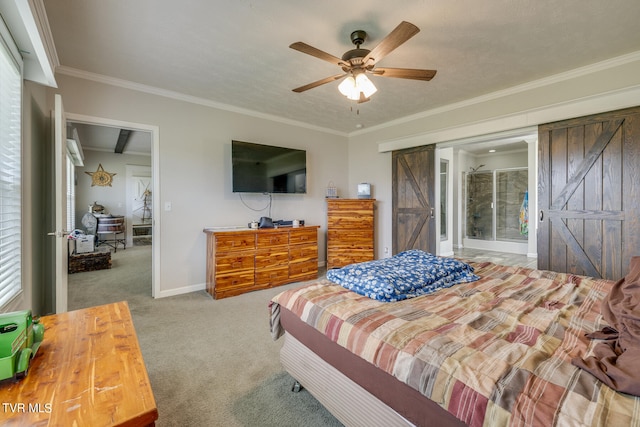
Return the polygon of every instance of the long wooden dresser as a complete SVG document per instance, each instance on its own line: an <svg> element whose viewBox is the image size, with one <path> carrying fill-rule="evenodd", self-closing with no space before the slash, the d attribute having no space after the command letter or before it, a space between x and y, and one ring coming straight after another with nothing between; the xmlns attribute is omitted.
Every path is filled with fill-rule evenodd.
<svg viewBox="0 0 640 427"><path fill-rule="evenodd" d="M207 292L217 299L233 296L252 291L278 286L288 283L318 278L318 226L302 226L300 227L284 227L269 229L258 229L220 230L213 228L203 229L207 236Z"/></svg>
<svg viewBox="0 0 640 427"><path fill-rule="evenodd" d="M327 199L327 269L342 267L353 263L369 261L374 259L374 215L375 199Z"/></svg>

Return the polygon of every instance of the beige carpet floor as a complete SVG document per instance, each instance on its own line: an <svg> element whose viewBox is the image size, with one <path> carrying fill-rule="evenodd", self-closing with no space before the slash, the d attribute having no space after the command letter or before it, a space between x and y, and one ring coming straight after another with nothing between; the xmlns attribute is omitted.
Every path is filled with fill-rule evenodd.
<svg viewBox="0 0 640 427"><path fill-rule="evenodd" d="M69 310L77 309L124 300L128 301L160 414L157 426L213 426L236 427L303 426L338 426L342 425L305 390L295 394L290 390L294 380L282 369L279 359L281 340L274 342L269 333L269 313L267 307L269 299L284 289L299 285L294 284L215 301L204 291L166 298L156 299L151 298L151 246L136 246L112 253L112 269L69 275Z"/></svg>

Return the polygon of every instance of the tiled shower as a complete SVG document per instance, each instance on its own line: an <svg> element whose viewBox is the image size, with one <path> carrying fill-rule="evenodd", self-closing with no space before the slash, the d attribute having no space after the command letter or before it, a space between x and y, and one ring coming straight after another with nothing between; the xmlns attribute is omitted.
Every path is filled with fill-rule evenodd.
<svg viewBox="0 0 640 427"><path fill-rule="evenodd" d="M473 171L465 174L466 206L466 237L470 239L519 242L528 240L528 168L515 168L484 171Z"/></svg>

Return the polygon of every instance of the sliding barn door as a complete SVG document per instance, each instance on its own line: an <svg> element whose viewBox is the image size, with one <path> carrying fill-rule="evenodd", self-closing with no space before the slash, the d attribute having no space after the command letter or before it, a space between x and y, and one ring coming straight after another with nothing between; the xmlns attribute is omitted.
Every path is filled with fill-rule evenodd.
<svg viewBox="0 0 640 427"><path fill-rule="evenodd" d="M539 187L538 268L617 280L625 275L631 257L640 253L640 107L539 126Z"/></svg>
<svg viewBox="0 0 640 427"><path fill-rule="evenodd" d="M393 240L392 249L394 254L410 249L420 249L435 254L436 246L435 214L434 210L435 168L435 147L431 145L416 148L394 151L392 155L392 205L393 227Z"/></svg>

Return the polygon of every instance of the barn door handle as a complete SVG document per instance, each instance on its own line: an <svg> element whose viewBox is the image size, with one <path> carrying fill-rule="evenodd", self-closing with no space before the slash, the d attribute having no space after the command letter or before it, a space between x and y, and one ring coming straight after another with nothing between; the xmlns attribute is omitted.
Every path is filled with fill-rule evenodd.
<svg viewBox="0 0 640 427"><path fill-rule="evenodd" d="M543 221L544 215L543 210L540 210L539 219L540 223L541 222Z"/></svg>
<svg viewBox="0 0 640 427"><path fill-rule="evenodd" d="M430 216L433 220L434 216L434 208L431 208L430 211Z"/></svg>

